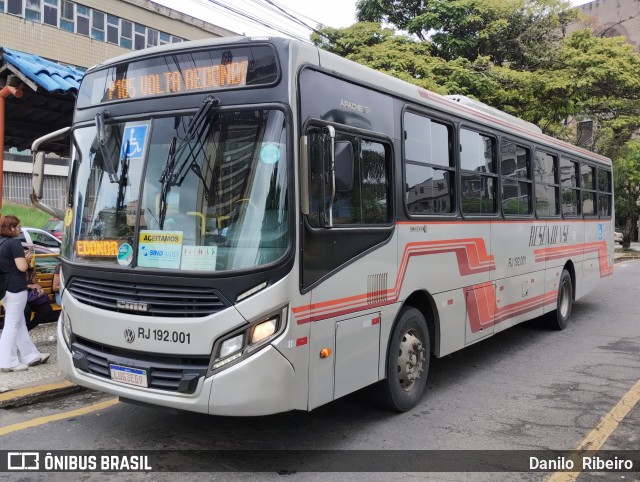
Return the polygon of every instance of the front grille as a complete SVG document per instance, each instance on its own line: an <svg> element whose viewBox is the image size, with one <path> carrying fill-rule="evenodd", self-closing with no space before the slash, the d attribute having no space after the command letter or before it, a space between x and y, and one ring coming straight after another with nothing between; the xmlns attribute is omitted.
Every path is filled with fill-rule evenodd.
<svg viewBox="0 0 640 482"><path fill-rule="evenodd" d="M119 280L117 282L76 276L71 279L67 289L79 302L101 309L118 312L131 313L142 316L163 317L203 317L217 312L225 308L227 304L215 289L204 287L192 286L186 287L149 284Z"/></svg>
<svg viewBox="0 0 640 482"><path fill-rule="evenodd" d="M77 337L72 344L73 361L75 368L102 378L111 379L109 365L113 364L146 370L149 388L184 393L193 393L197 386L198 379L206 375L209 361L209 356L159 356L143 354L96 343Z"/></svg>

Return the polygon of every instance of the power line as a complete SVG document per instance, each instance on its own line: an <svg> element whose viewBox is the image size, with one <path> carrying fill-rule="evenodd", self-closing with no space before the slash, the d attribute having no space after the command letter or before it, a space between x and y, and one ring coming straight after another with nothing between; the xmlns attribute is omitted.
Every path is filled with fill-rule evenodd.
<svg viewBox="0 0 640 482"><path fill-rule="evenodd" d="M255 16L241 11L218 0L206 0L209 2L237 15L241 16L250 20L256 24L261 25L270 29L277 32L283 33L298 40L309 42L308 38L303 38L298 34L285 29L285 28L277 26L270 24Z"/></svg>

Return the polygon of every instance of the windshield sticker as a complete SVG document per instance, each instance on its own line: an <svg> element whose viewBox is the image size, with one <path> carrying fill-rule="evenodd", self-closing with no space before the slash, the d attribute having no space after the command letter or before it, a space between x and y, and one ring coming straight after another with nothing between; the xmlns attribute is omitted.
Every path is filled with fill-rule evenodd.
<svg viewBox="0 0 640 482"><path fill-rule="evenodd" d="M118 253L118 241L114 240L78 240L76 243L76 253L78 257L115 257Z"/></svg>
<svg viewBox="0 0 640 482"><path fill-rule="evenodd" d="M123 138L120 155L120 159L128 158L130 160L142 159L146 144L148 129L148 125L144 124L145 125L127 125L124 130L123 134Z"/></svg>
<svg viewBox="0 0 640 482"><path fill-rule="evenodd" d="M73 217L73 211L70 207L66 209L66 210L64 218L64 223L65 227L69 227L71 225Z"/></svg>
<svg viewBox="0 0 640 482"><path fill-rule="evenodd" d="M138 266L145 267L173 269L180 269L180 264L182 251L183 231L165 231L143 230L140 232L138 258Z"/></svg>
<svg viewBox="0 0 640 482"><path fill-rule="evenodd" d="M217 246L182 246L182 254L181 269L186 270L202 270L215 271L216 267Z"/></svg>
<svg viewBox="0 0 640 482"><path fill-rule="evenodd" d="M133 250L131 246L127 243L123 243L118 250L117 259L119 264L123 266L128 266L131 264L133 256Z"/></svg>
<svg viewBox="0 0 640 482"><path fill-rule="evenodd" d="M264 143L260 150L260 161L266 164L273 164L277 163L280 159L280 145L273 143Z"/></svg>

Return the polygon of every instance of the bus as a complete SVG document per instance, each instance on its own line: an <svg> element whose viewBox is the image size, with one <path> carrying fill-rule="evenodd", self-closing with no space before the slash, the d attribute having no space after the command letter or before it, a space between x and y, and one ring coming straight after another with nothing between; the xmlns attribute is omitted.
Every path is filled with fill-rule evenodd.
<svg viewBox="0 0 640 482"><path fill-rule="evenodd" d="M185 42L129 53L88 69L79 89L72 126L34 141L33 201L38 207L64 220L61 271L63 309L58 328L58 355L62 373L76 384L120 396L121 400L219 415L252 416L295 410L308 411L365 387L380 406L406 412L421 401L432 356L443 357L526 320L542 316L557 330L567 327L574 303L613 271L613 196L611 160L543 134L536 126L462 96L445 97L375 71L302 42L287 39L238 37ZM69 186L64 213L42 202L45 144L70 135Z"/></svg>

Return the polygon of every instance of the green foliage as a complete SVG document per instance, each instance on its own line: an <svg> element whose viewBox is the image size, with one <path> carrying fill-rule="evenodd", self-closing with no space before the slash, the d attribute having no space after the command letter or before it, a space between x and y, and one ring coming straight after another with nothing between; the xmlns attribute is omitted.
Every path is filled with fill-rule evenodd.
<svg viewBox="0 0 640 482"><path fill-rule="evenodd" d="M7 202L3 200L2 207L2 216L12 215L17 217L20 221L22 226L27 226L31 227L42 228L51 216L33 207L15 203Z"/></svg>
<svg viewBox="0 0 640 482"><path fill-rule="evenodd" d="M626 144L620 151L618 156L614 162L614 179L615 207L617 223L623 234L623 248L628 249L631 241L633 232L640 216L640 140L634 139Z"/></svg>
<svg viewBox="0 0 640 482"><path fill-rule="evenodd" d="M473 61L479 57L488 57L498 65L511 62L517 68L543 63L551 45L558 40L563 30L576 16L575 11L568 9L569 3L563 0L430 0L422 1L390 0L360 0L357 4L358 20L388 24L414 35L422 41L431 41L435 55L447 61L462 57Z"/></svg>
<svg viewBox="0 0 640 482"><path fill-rule="evenodd" d="M488 58L479 58L472 62L464 58L447 61L431 54L430 42L420 42L403 35L397 35L392 30L383 28L379 24L362 22L343 29L326 28L321 31L322 35L312 34L312 41L321 48L351 60L441 94L455 93L460 94L472 93L476 95L486 93L494 89L493 80L484 73L489 67Z"/></svg>

